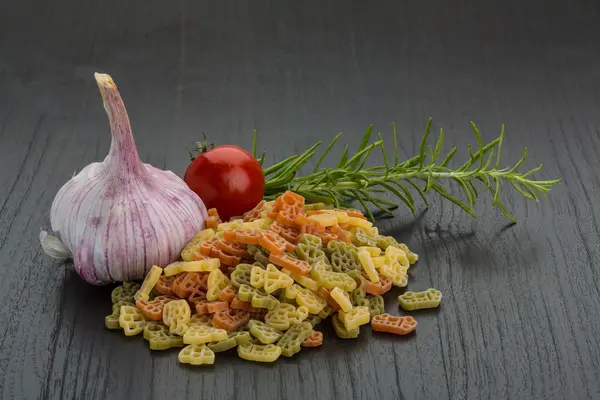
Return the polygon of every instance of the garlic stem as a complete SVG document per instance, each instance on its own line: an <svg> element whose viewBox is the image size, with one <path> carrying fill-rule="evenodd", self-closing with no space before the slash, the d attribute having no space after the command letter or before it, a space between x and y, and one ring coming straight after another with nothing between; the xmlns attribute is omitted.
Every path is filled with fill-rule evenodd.
<svg viewBox="0 0 600 400"><path fill-rule="evenodd" d="M134 178L144 173L143 165L139 157L133 136L128 114L119 92L114 82L110 76L106 74L95 73L95 78L103 100L104 107L107 113L110 124L112 139L110 150L106 162L106 167L115 171L119 171L121 176Z"/></svg>

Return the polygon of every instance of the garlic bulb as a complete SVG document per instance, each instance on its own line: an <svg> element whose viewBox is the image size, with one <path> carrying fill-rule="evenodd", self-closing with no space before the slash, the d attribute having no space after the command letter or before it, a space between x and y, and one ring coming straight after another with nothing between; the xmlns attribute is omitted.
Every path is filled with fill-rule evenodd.
<svg viewBox="0 0 600 400"><path fill-rule="evenodd" d="M109 117L112 139L109 153L103 162L88 165L61 188L54 199L51 209L51 224L55 237L42 231L40 235L41 244L46 254L58 259L72 258L77 272L86 282L99 285L119 281L142 279L153 265L165 265L179 258L181 250L194 235L203 228L207 212L202 200L177 176L170 171L163 171L140 161L132 134L126 109L115 84L109 75L95 73L95 77L103 99L104 107Z"/></svg>

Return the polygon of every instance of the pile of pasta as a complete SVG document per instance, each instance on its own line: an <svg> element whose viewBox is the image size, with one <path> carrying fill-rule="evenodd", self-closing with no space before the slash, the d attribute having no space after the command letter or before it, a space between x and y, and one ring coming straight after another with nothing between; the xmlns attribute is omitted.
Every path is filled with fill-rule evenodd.
<svg viewBox="0 0 600 400"><path fill-rule="evenodd" d="M223 223L214 209L209 211L206 229L198 233L181 253L182 260L163 267L154 266L141 284L126 281L112 291L113 313L105 318L107 328L121 330L128 336L142 334L153 351L182 347L178 357L180 362L196 365L214 364L215 353L237 348L238 355L243 359L261 362L273 362L281 356L291 357L303 348L321 346L324 334L314 328L330 317L336 335L344 339L357 338L363 325L370 324L373 331L404 335L414 331L418 323L412 316L395 316L385 313L383 295L394 286L405 287L408 282L408 269L419 257L392 237L384 236L359 211L328 208L322 204L305 204L304 198L292 192L286 192L273 202L262 201L256 208L239 218ZM400 305L406 310L435 307L440 304L441 293L434 288L421 292L406 292L399 297Z"/></svg>

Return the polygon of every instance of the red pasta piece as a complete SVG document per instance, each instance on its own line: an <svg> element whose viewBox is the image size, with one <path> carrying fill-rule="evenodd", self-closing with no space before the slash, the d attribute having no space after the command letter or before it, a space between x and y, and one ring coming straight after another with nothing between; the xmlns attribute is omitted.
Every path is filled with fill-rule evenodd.
<svg viewBox="0 0 600 400"><path fill-rule="evenodd" d="M327 301L327 302L334 310L339 312L341 309L340 305L337 302L330 294L329 290L323 287L319 287L317 291L317 294L321 297Z"/></svg>
<svg viewBox="0 0 600 400"><path fill-rule="evenodd" d="M217 327L231 332L235 330L241 326L247 324L250 318L250 313L241 310L231 309L220 311L214 314L212 320L213 324Z"/></svg>
<svg viewBox="0 0 600 400"><path fill-rule="evenodd" d="M156 291L164 295L173 295L172 286L173 281L176 279L176 275L169 276L161 275L155 286Z"/></svg>
<svg viewBox="0 0 600 400"><path fill-rule="evenodd" d="M300 230L296 227L292 226L286 226L281 224L277 222L275 222L268 228L282 237L286 240L291 243L297 243L298 238L300 234Z"/></svg>
<svg viewBox="0 0 600 400"><path fill-rule="evenodd" d="M221 262L223 264L231 266L234 266L240 263L241 259L241 257L227 254L222 250L219 248L215 246L210 249L210 256L214 258L218 258Z"/></svg>
<svg viewBox="0 0 600 400"><path fill-rule="evenodd" d="M380 315L374 316L371 322L372 329L373 331L384 332L400 335L405 335L415 330L417 322L412 316L395 316L385 313Z"/></svg>
<svg viewBox="0 0 600 400"><path fill-rule="evenodd" d="M313 330L311 335L307 338L304 341L301 346L304 347L317 347L322 345L323 341L323 333L319 331Z"/></svg>
<svg viewBox="0 0 600 400"><path fill-rule="evenodd" d="M236 296L232 301L230 305L231 308L246 311L252 313L260 312L261 310L262 309L252 307L251 303L240 300L239 297Z"/></svg>
<svg viewBox="0 0 600 400"><path fill-rule="evenodd" d="M180 298L185 299L189 297L194 287L196 287L199 285L200 275L199 273L191 272L189 273L183 273L179 274L175 280L173 281L172 288L173 293Z"/></svg>
<svg viewBox="0 0 600 400"><path fill-rule="evenodd" d="M141 310L144 316L149 319L156 320L162 320L163 314L164 305L174 299L167 296L158 296L150 301L141 300L141 299L136 302L136 307Z"/></svg>
<svg viewBox="0 0 600 400"><path fill-rule="evenodd" d="M234 286L230 285L229 285L219 293L219 299L228 303L231 303L236 296L237 292L237 290Z"/></svg>
<svg viewBox="0 0 600 400"><path fill-rule="evenodd" d="M225 301L211 301L213 302L208 302L206 306L207 308L208 313L213 313L222 311L230 309L229 308L229 303Z"/></svg>
<svg viewBox="0 0 600 400"><path fill-rule="evenodd" d="M251 222L253 221L261 218L261 214L264 209L266 202L263 200L257 204L253 209L244 214L243 221L246 222Z"/></svg>
<svg viewBox="0 0 600 400"><path fill-rule="evenodd" d="M200 253L205 256L210 256L211 251L214 247L215 244L217 240L216 238L211 238L201 243L200 248Z"/></svg>
<svg viewBox="0 0 600 400"><path fill-rule="evenodd" d="M366 281L365 289L366 293L373 295L381 295L391 290L392 284L391 280L385 276L379 275L379 282L375 283L370 281L369 279L365 279ZM366 273L362 275L366 277Z"/></svg>

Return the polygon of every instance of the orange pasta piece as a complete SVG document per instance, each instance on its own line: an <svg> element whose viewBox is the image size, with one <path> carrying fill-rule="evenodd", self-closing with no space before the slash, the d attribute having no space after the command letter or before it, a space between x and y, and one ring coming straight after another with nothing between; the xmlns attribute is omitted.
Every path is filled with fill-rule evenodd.
<svg viewBox="0 0 600 400"><path fill-rule="evenodd" d="M310 264L302 260L297 259L293 258L286 254L280 255L275 254L271 253L268 260L281 267L289 270L293 273L300 275L306 275L310 272L311 268Z"/></svg>
<svg viewBox="0 0 600 400"><path fill-rule="evenodd" d="M287 241L278 235L273 232L269 231L264 231L260 233L259 241L259 245L263 247L268 250L272 254L278 254L280 255L285 253L288 243Z"/></svg>

